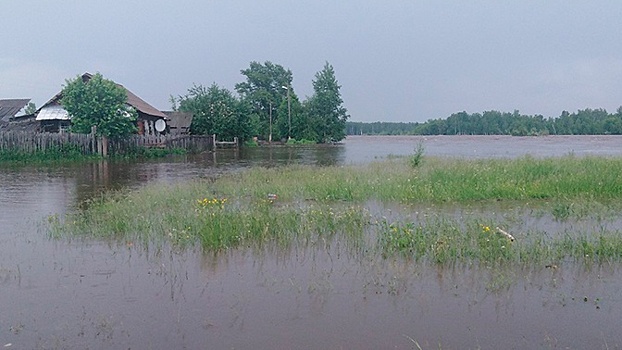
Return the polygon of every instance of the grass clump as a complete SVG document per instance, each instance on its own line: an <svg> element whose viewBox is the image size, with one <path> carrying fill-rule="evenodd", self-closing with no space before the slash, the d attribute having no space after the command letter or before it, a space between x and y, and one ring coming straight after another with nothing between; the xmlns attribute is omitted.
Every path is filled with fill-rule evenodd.
<svg viewBox="0 0 622 350"><path fill-rule="evenodd" d="M312 140L303 139L297 140L292 138L287 140L286 145L308 145L312 145L317 144L317 142Z"/></svg>
<svg viewBox="0 0 622 350"><path fill-rule="evenodd" d="M258 140L251 139L250 140L246 140L243 144L244 147L253 148L257 148L259 145L257 141Z"/></svg>
<svg viewBox="0 0 622 350"><path fill-rule="evenodd" d="M418 143L415 149L413 154L409 157L409 161L410 165L412 168L416 168L420 166L421 165L423 161L423 157L425 149L424 148L423 143L419 142L421 143Z"/></svg>
<svg viewBox="0 0 622 350"><path fill-rule="evenodd" d="M440 206L447 202L465 206L486 201L491 205L504 201L526 207L535 204L549 211L547 215L560 221L582 218L592 220L617 219L617 211L622 205L622 159L568 156L554 159L537 159L526 157L517 159L473 160L428 158L413 169L411 160L395 159L364 165L317 167L296 165L276 168L254 168L210 181L196 181L164 187L152 185L129 193L112 193L88 203L87 208L53 224L53 233L147 242L167 240L178 246L199 244L208 250L221 250L243 246L260 246L268 242L282 246L298 242L308 242L339 237L385 257L398 256L434 264L475 263L489 265L503 264L528 265L571 259L584 262L622 261L622 235L617 231L603 228L600 232L570 232L552 237L545 232L519 233L515 242L499 232L496 226L512 228L512 223L498 216L472 215L458 217L438 212L415 220L402 217L394 220L374 219L364 207L370 201Z"/></svg>
<svg viewBox="0 0 622 350"><path fill-rule="evenodd" d="M377 246L384 256L393 256L397 255L438 264L473 261L488 264L506 262L514 258L516 251L512 246L513 242L506 237L497 233L495 229L487 225L479 225L472 223L465 226L459 222L443 216L430 218L418 223L409 222L405 223L397 222L389 224L382 222L377 235L378 239Z"/></svg>
<svg viewBox="0 0 622 350"><path fill-rule="evenodd" d="M74 161L88 159L96 159L100 157L96 156L88 156L83 154L77 146L69 144L65 144L60 146L54 146L44 150L29 152L25 152L8 149L4 149L0 150L0 162L16 163L31 162L42 163L63 161L61 162Z"/></svg>
<svg viewBox="0 0 622 350"><path fill-rule="evenodd" d="M466 224L445 216L440 216L417 222L380 222L377 226L377 237L376 248L385 257L397 256L439 265L462 263L489 266L515 266L524 267L537 265L544 266L555 266L568 261L590 264L614 263L622 261L622 233L617 230L604 230L600 232L572 233L551 237L544 232L521 234L515 241L500 233L498 228L487 224L477 224L475 220Z"/></svg>
<svg viewBox="0 0 622 350"><path fill-rule="evenodd" d="M359 207L338 207L315 203L304 205L282 204L263 196L259 198L239 197L231 199L208 190L208 183L196 181L191 184L177 185L164 190L155 186L127 194L116 193L88 203L88 208L69 216L62 222L53 223L52 231L55 236L80 235L131 241L154 242L170 241L178 246L198 244L209 250L224 250L242 245L247 246L259 245L269 241L285 246L299 239L305 240L319 236L330 237L338 232L354 239L360 238L364 227L369 221L368 214Z"/></svg>
<svg viewBox="0 0 622 350"><path fill-rule="evenodd" d="M568 157L541 159L532 158L477 160L426 158L425 164L413 169L409 163L401 159L389 160L362 166L355 165L340 167L291 166L271 169L257 168L218 180L219 187L230 193L276 193L287 198L300 197L323 201L337 200L359 202L374 199L389 202L393 201L405 203L438 202L453 202L458 203L488 200L577 200L582 199L599 200L622 199L622 158Z"/></svg>

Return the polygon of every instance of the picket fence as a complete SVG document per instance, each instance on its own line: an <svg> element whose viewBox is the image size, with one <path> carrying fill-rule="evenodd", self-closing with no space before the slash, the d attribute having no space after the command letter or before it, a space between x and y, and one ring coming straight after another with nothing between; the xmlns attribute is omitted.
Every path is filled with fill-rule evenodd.
<svg viewBox="0 0 622 350"><path fill-rule="evenodd" d="M21 131L0 132L0 151L12 151L31 154L70 145L76 147L83 155L102 154L103 138L91 134L61 133L38 133ZM122 154L139 147L180 148L192 153L196 153L213 150L214 144L214 136L182 135L162 135L158 136L144 135L133 135L127 138L118 140L108 140L108 150L105 154Z"/></svg>

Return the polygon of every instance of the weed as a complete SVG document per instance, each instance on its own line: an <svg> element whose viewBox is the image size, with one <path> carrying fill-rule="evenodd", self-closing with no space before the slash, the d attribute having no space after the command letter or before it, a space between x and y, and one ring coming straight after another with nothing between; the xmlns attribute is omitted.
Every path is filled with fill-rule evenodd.
<svg viewBox="0 0 622 350"><path fill-rule="evenodd" d="M416 147L414 151L414 154L410 156L409 161L410 165L413 169L418 167L422 164L424 152L425 150L422 142L419 142Z"/></svg>

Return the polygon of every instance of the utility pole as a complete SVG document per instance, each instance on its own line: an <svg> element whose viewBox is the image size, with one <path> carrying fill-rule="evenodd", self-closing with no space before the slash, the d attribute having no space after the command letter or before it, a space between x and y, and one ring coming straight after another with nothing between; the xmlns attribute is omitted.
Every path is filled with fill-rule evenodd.
<svg viewBox="0 0 622 350"><path fill-rule="evenodd" d="M287 93L288 109L288 140L292 139L291 138L291 104L290 89L290 85L286 85L288 86L282 86L283 89L287 89Z"/></svg>
<svg viewBox="0 0 622 350"><path fill-rule="evenodd" d="M269 140L269 144L271 144L272 140L272 103L270 100L269 105Z"/></svg>

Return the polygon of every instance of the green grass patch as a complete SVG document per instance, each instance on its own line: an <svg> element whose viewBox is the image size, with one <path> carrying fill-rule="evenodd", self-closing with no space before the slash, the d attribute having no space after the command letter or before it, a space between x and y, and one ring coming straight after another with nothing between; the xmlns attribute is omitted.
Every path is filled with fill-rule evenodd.
<svg viewBox="0 0 622 350"><path fill-rule="evenodd" d="M415 220L404 217L391 221L371 216L364 206L371 201L388 204L427 205L438 208L449 203L461 207L484 203L493 208L501 201L531 210L535 216L549 215L554 220L617 220L622 203L622 158L568 157L541 159L526 157L517 159L473 160L428 158L414 168L409 158L388 160L365 165L324 167L292 166L273 168L254 168L210 181L193 181L164 188L154 185L127 193L113 193L85 204L85 209L68 216L62 221L52 220L52 233L58 236L73 235L142 242L168 241L179 247L198 244L209 251L274 244L284 246L297 242L309 243L337 238L384 257L399 257L443 265L463 262L490 265L525 265L558 263L569 260L584 262L622 261L622 234L605 226L597 232L571 232L553 236L544 231L517 233L514 241L499 233L497 227L512 227L512 222L490 214L470 214L466 217L437 213Z"/></svg>
<svg viewBox="0 0 622 350"><path fill-rule="evenodd" d="M197 181L164 189L154 186L127 194L113 193L86 204L86 209L69 216L62 222L52 219L52 232L55 236L78 235L131 241L148 242L167 240L178 246L199 244L208 250L221 250L241 246L257 246L269 241L284 246L298 240L310 241L319 237L328 238L337 235L351 237L353 242L362 237L363 227L369 223L369 214L359 206L332 206L320 203L283 203L269 199L265 196L228 198L214 193L205 182Z"/></svg>
<svg viewBox="0 0 622 350"><path fill-rule="evenodd" d="M396 159L359 166L317 168L312 166L294 166L270 169L258 168L218 180L218 186L231 195L276 193L285 198L310 198L323 201L341 200L358 202L374 199L407 203L434 202L464 202L488 200L574 200L578 199L603 200L622 198L622 158L603 158L589 157L581 158L569 156L560 158L538 159L527 157L517 159L473 160L427 158L425 163L414 168L405 159Z"/></svg>
<svg viewBox="0 0 622 350"><path fill-rule="evenodd" d="M310 145L317 144L317 142L312 140L303 139L297 140L292 138L287 140L286 145L290 146L295 145Z"/></svg>
<svg viewBox="0 0 622 350"><path fill-rule="evenodd" d="M43 151L26 152L13 150L0 150L0 162L15 163L27 163L70 162L82 160L86 160L99 159L99 156L92 156L84 155L77 146L68 144L64 144L66 145L51 147Z"/></svg>
<svg viewBox="0 0 622 350"><path fill-rule="evenodd" d="M390 223L383 221L377 223L377 240L375 248L385 257L398 256L428 263L445 265L460 263L490 266L516 266L520 267L541 266L556 266L569 261L587 264L596 263L614 263L622 261L622 233L617 230L603 230L599 232L574 232L552 238L544 232L532 232L518 235L512 240L497 231L497 227L493 227L482 218L472 219L467 223L445 216L439 216L418 222L406 222L398 221Z"/></svg>
<svg viewBox="0 0 622 350"><path fill-rule="evenodd" d="M160 158L172 155L180 155L187 154L187 150L180 148L166 148L144 147L136 147L131 149L121 154L117 154L113 155L114 158L131 159L139 158L144 159Z"/></svg>
<svg viewBox="0 0 622 350"><path fill-rule="evenodd" d="M244 142L243 145L245 147L251 148L255 148L259 146L258 142L255 140L251 139Z"/></svg>

